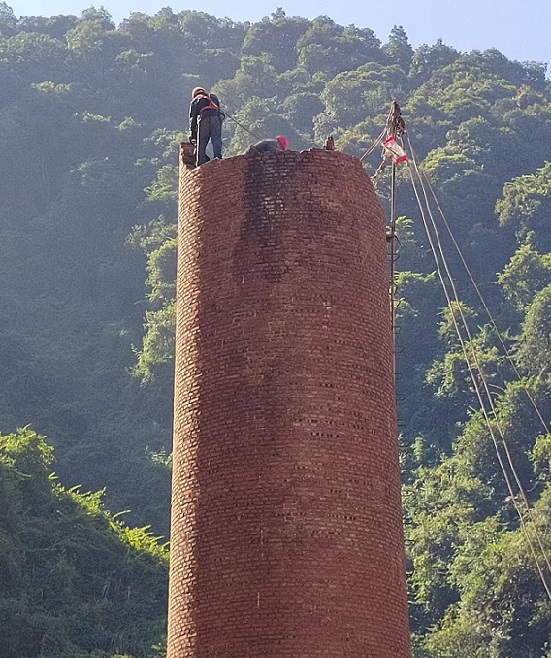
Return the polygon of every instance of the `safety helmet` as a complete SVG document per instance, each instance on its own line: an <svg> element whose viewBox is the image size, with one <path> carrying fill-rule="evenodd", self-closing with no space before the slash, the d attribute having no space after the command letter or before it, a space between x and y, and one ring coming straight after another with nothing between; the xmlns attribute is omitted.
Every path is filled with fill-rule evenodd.
<svg viewBox="0 0 551 658"><path fill-rule="evenodd" d="M200 87L197 87L193 89L192 94L192 99L201 94L206 94L206 90L204 88Z"/></svg>
<svg viewBox="0 0 551 658"><path fill-rule="evenodd" d="M281 135L277 135L279 136L276 136L276 142L280 145L282 149L286 149L288 145L288 141L286 137Z"/></svg>

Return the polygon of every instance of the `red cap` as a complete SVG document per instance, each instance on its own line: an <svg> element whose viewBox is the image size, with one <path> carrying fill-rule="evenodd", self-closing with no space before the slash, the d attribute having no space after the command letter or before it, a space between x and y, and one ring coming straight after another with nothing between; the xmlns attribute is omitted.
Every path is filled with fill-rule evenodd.
<svg viewBox="0 0 551 658"><path fill-rule="evenodd" d="M286 149L288 145L288 141L286 137L281 135L277 135L279 136L276 136L276 142L283 148L281 149Z"/></svg>

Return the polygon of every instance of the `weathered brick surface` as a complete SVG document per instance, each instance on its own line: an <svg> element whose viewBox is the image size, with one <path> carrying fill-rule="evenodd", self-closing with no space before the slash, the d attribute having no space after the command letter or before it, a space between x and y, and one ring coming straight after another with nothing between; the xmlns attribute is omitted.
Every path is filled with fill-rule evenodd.
<svg viewBox="0 0 551 658"><path fill-rule="evenodd" d="M266 154L212 162L197 170L180 172L177 341L173 493L168 658L341 658L406 658L409 654L397 438L393 384L384 218L371 184L358 161L342 153L319 151Z"/></svg>

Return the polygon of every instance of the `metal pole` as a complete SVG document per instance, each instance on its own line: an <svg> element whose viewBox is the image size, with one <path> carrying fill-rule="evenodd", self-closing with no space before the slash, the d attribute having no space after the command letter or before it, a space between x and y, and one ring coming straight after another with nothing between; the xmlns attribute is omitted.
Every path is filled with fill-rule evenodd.
<svg viewBox="0 0 551 658"><path fill-rule="evenodd" d="M391 182L390 217L391 240L390 259L390 292L391 314L392 338L393 364L393 374L395 377L396 369L396 348L395 333L396 329L395 322L395 246L396 224L396 166L394 161L392 165Z"/></svg>

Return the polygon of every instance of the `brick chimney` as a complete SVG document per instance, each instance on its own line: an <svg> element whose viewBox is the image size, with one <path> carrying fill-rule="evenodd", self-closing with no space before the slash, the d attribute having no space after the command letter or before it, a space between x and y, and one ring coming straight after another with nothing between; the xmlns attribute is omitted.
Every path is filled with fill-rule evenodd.
<svg viewBox="0 0 551 658"><path fill-rule="evenodd" d="M168 658L409 658L409 645L396 418L384 215L369 179L358 160L343 153L318 149L305 152L266 153L215 161L194 170L181 166L180 176L175 413Z"/></svg>

